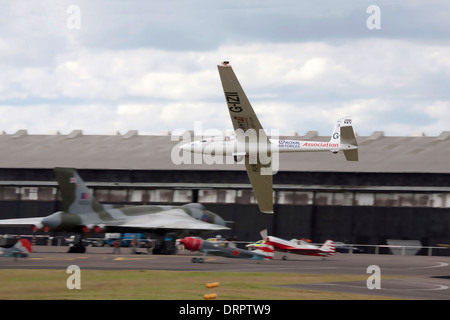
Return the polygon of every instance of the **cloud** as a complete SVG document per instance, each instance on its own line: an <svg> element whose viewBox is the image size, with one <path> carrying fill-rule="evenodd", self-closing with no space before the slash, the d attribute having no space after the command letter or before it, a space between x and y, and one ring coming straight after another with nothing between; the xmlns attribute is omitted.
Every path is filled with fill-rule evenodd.
<svg viewBox="0 0 450 320"><path fill-rule="evenodd" d="M420 115L425 116L429 119L428 123L424 122L416 126L416 131L425 133L429 135L437 135L441 132L450 131L449 121L450 117L450 101L435 101L430 104L414 105L414 111Z"/></svg>
<svg viewBox="0 0 450 320"><path fill-rule="evenodd" d="M216 66L221 60L230 60L241 83L266 128L279 128L281 132L318 130L322 134L328 134L338 116L353 115L357 132L363 136L383 129L387 134L406 135L421 129L428 134L439 134L450 117L444 108L450 100L450 46L448 42L448 22L445 15L450 5L433 0L425 6L418 1L410 1L407 7L399 3L381 3L382 28L379 32L369 31L365 26L367 3L344 1L312 3L287 0L275 3L267 1L237 3L196 1L189 3L175 1L153 4L138 1L78 2L81 12L81 30L70 30L66 27L67 9L71 1L33 3L2 3L0 7L5 18L4 28L0 29L0 108L6 118L0 121L3 129L9 132L25 128L32 132L41 133L57 130L69 131L77 129L98 133L133 130L145 132L191 128L196 120L203 120L208 126L224 130L231 127Z"/></svg>
<svg viewBox="0 0 450 320"><path fill-rule="evenodd" d="M450 47L430 45L426 46L402 41L376 39L335 46L319 42L270 44L254 43L242 46L224 46L215 51L204 51L184 53L152 49L136 49L112 51L79 50L78 55L58 56L56 65L44 67L29 67L20 71L13 67L6 68L0 90L3 101L13 100L31 108L34 103L39 108L45 102L47 106L58 113L66 112L70 118L70 108L79 109L81 101L92 107L111 113L119 110L114 121L98 123L97 127L104 127L103 132L122 129L128 126L131 131L138 122L141 129L144 123L133 121L131 114L123 113L124 106L136 106L141 114L147 106L148 127L159 131L192 126L194 119L207 121L212 118L222 131L229 127L228 115L223 103L223 94L216 67L217 57L226 52L230 52L232 64L251 102L260 115L261 122L272 128L290 131L302 128L326 133L330 130L321 119L325 116L331 118L332 124L338 116L351 115L360 121L363 129L360 133L365 134L389 128L389 119L400 118L399 114L412 114L411 104L429 106L438 101L450 101L446 88L449 80ZM114 124L120 128L105 128ZM87 125L86 130L92 130L93 126ZM64 98L64 108L59 105Z"/></svg>

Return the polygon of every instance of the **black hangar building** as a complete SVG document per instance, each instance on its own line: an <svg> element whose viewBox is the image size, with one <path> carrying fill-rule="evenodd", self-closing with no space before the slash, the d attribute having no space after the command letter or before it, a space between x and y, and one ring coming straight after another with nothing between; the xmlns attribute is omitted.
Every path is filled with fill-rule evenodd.
<svg viewBox="0 0 450 320"><path fill-rule="evenodd" d="M122 204L178 204L198 202L231 222L231 231L222 233L224 237L236 237L243 241L260 240L260 230L267 228L269 233L284 238L307 238L319 243L328 239L360 244L385 244L387 239L420 240L423 246L434 246L441 243L450 243L450 132L444 132L438 136L386 136L381 132L375 132L371 135L357 137L359 145L359 162L347 162L342 153L284 153L279 155L279 170L274 176L274 215L259 212L244 166L226 158L216 159L215 164L206 164L201 155L181 155L178 146L184 142L181 137L168 134L156 135L141 135L136 131L106 135L87 135L78 129L67 134L34 135L20 129L16 134L0 134L0 219L45 216L61 209L60 196L53 171L53 167L74 167L93 190L97 199L103 203ZM317 132L309 132L304 136L290 136L281 138L327 141L330 137L318 136ZM0 233L32 233L24 228L0 228Z"/></svg>

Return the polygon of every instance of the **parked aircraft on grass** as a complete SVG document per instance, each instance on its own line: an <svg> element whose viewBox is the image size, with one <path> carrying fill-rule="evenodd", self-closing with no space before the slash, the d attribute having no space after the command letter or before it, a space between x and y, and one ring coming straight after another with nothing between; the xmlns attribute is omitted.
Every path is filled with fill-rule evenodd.
<svg viewBox="0 0 450 320"><path fill-rule="evenodd" d="M350 117L344 117L338 120L332 133L331 139L327 142L291 140L269 139L255 113L231 66L226 60L218 68L228 109L235 133L235 137L211 137L179 146L183 150L195 153L214 155L233 156L236 162L244 160L247 173L255 194L260 210L267 213L273 213L273 154L281 152L299 152L330 151L334 153L342 151L348 161L358 161L358 146L352 126L352 121Z"/></svg>
<svg viewBox="0 0 450 320"><path fill-rule="evenodd" d="M187 237L183 239L179 239L180 243L184 245L185 249L193 251L199 251L205 254L200 258L195 257L191 259L193 263L200 262L198 263L203 263L205 258L208 254L230 258L246 259L257 260L259 261L264 260L269 260L273 258L274 252L274 248L270 245L265 244L256 249L252 251L240 249L230 242L226 243L222 242L215 242L207 241L202 239L191 237Z"/></svg>
<svg viewBox="0 0 450 320"><path fill-rule="evenodd" d="M26 239L21 239L17 241L17 243L13 246L8 248L2 247L0 247L0 257L28 257L32 250L30 242Z"/></svg>
<svg viewBox="0 0 450 320"><path fill-rule="evenodd" d="M74 168L55 168L56 178L60 187L62 202L62 210L45 217L10 219L0 220L0 226L31 226L33 231L41 230L46 231L67 231L76 233L74 244L68 252L85 252L85 247L82 242L84 236L93 232L122 232L135 233L146 232L153 233L156 240L156 245L153 252L170 254L175 252L175 240L177 236L189 233L195 234L212 231L230 229L225 226L225 221L216 214L205 209L201 204L193 203L180 206L162 206L156 205L126 206L104 205L98 202ZM174 241L164 241L168 238Z"/></svg>

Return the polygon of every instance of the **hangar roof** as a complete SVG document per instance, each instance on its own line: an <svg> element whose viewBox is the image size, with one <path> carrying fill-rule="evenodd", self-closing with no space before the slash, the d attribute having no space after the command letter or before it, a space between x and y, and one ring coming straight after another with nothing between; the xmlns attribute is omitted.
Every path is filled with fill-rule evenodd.
<svg viewBox="0 0 450 320"><path fill-rule="evenodd" d="M227 164L231 159L221 159L226 164L205 164L199 156L190 154L181 164L175 164L171 158L181 161L181 153L177 146L187 142L177 136L165 135L139 135L135 129L124 134L104 135L86 135L80 130L75 130L68 134L60 134L40 135L30 134L24 129L12 134L0 134L0 145L1 151L0 168L52 168L58 166L74 167L80 169L124 169L147 170L245 170L243 164ZM450 131L446 131L438 136L385 136L383 132L375 132L369 136L358 136L359 152L359 162L347 162L342 154L316 152L304 153L281 153L279 161L279 171L324 171L357 172L425 172L450 173ZM329 141L329 136L319 136L313 131L303 136L280 137L286 139ZM196 165L194 161L201 162Z"/></svg>

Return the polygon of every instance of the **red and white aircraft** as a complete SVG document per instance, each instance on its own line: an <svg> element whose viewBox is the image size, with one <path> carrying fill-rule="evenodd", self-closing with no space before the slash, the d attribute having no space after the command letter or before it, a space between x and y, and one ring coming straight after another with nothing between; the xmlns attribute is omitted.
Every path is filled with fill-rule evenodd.
<svg viewBox="0 0 450 320"><path fill-rule="evenodd" d="M208 241L198 238L191 237L187 237L179 240L180 244L183 244L186 249L193 251L199 251L204 253L203 257L199 258L194 257L191 261L194 263L198 262L202 264L205 260L207 254L209 253L213 255L225 257L230 258L249 259L256 260L268 260L272 259L274 252L274 248L268 244L261 244L256 250L252 251L237 248L234 244L227 242L220 243L216 242Z"/></svg>
<svg viewBox="0 0 450 320"><path fill-rule="evenodd" d="M15 245L9 248L0 247L0 257L15 257L13 258L22 257L28 257L31 252L32 252L32 248L30 243L29 240L23 238L23 239L18 240L15 244Z"/></svg>
<svg viewBox="0 0 450 320"><path fill-rule="evenodd" d="M265 244L273 246L276 251L280 251L285 252L303 255L318 256L327 257L332 256L335 252L335 246L333 240L328 240L320 247L307 242L308 241L294 239L289 241L272 236L267 236L265 239ZM283 256L283 260L287 260L287 256Z"/></svg>

